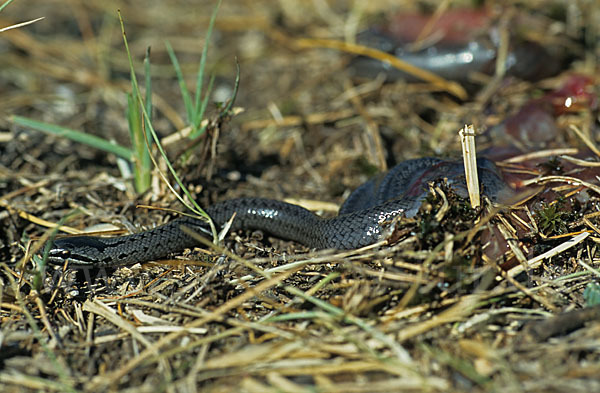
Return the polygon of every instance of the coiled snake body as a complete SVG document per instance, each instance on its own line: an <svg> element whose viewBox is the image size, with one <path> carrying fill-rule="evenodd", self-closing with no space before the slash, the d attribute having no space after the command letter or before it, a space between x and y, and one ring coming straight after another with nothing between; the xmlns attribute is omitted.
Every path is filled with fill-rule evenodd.
<svg viewBox="0 0 600 393"><path fill-rule="evenodd" d="M384 234L384 223L399 215L414 216L427 192L427 183L446 178L450 186L461 196L467 194L462 163L432 158L421 158L402 162L387 172L363 184L347 198L336 217L322 218L299 206L276 200L261 198L242 198L227 200L209 207L206 211L219 228L235 214L232 229L259 229L281 238L293 240L313 248L351 249L371 244L381 239ZM68 260L74 266L106 267L124 265L159 259L197 245L197 241L182 231L182 225L197 231L208 232L208 224L200 219L181 217L161 226L135 234L111 238L88 236L79 236L56 239L49 253L49 263L61 264ZM478 164L478 174L485 194L493 200L507 186L493 163L486 159L479 159Z"/></svg>

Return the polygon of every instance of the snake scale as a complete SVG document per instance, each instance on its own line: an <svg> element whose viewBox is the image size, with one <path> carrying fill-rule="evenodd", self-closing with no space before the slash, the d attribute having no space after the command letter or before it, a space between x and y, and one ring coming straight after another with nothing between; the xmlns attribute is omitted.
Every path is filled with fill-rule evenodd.
<svg viewBox="0 0 600 393"><path fill-rule="evenodd" d="M217 227L223 226L235 213L232 229L258 229L280 238L296 241L312 248L323 249L354 249L371 244L381 239L385 234L385 223L402 214L408 217L415 216L426 193L428 183L446 178L449 185L461 196L466 196L463 163L434 158L420 158L402 162L386 172L368 181L352 192L342 206L337 217L322 218L300 206L276 200L261 198L240 198L228 200L210 206L206 211ZM160 259L199 244L181 229L183 225L197 232L210 233L208 224L203 220L187 217L181 217L161 226L135 234L116 237L78 236L55 239L49 253L49 263L61 264L68 260L71 266L112 267ZM493 200L507 187L495 165L487 159L478 159L478 175L485 194Z"/></svg>

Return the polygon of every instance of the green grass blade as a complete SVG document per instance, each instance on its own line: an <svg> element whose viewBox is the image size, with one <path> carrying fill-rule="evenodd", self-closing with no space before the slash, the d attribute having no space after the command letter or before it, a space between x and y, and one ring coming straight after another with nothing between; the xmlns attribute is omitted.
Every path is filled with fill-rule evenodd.
<svg viewBox="0 0 600 393"><path fill-rule="evenodd" d="M140 110L140 105L144 105L143 99L139 104L136 96L139 91L133 63L130 63L130 76L132 88L132 93L127 95L128 103L128 107L127 114L131 141L134 153L132 160L134 172L134 179L136 191L140 193L144 192L150 187L151 179L150 175L151 169L151 163L149 153L150 139L147 142L143 126L147 126L151 119L143 116ZM146 94L148 103L151 109L151 98L152 90L150 78L150 63L149 58L150 52L148 48L144 60ZM130 56L129 48L125 39L125 45L127 53Z"/></svg>
<svg viewBox="0 0 600 393"><path fill-rule="evenodd" d="M131 161L133 154L132 150L128 148L93 135L64 127L35 120L29 118L13 115L10 119L15 124L51 134L68 138L74 141L86 144L87 145L116 155L125 159Z"/></svg>
<svg viewBox="0 0 600 393"><path fill-rule="evenodd" d="M178 184L189 199L190 202L186 201L182 196L173 189L168 181L164 178L165 182L174 194L184 205L197 214L205 218L208 222L211 228L214 238L217 239L216 227L208 215L197 203L187 188L182 182L169 160L151 123L152 122L148 122L148 129L162 157L170 172ZM144 104L141 92L137 83L136 78L132 78L133 89L134 87L133 93L137 99L142 109L144 115L147 119L149 117ZM119 11L118 13L123 37L130 67L133 71L133 61L126 37L123 19Z"/></svg>
<svg viewBox="0 0 600 393"><path fill-rule="evenodd" d="M206 108L208 104L214 84L215 76L213 73L210 78L209 83L207 88L199 110L199 113L197 114L197 118L199 118L201 122L204 116ZM198 126L200 123L199 123L195 125Z"/></svg>
<svg viewBox="0 0 600 393"><path fill-rule="evenodd" d="M3 9L10 4L13 0L7 0L4 4L3 3L1 7L0 5L0 11L1 13Z"/></svg>
<svg viewBox="0 0 600 393"><path fill-rule="evenodd" d="M136 129L141 129L141 114L137 105L137 101L132 93L127 93L127 104L126 115L128 122L128 128L130 136L130 140L132 141L132 145L135 149L137 147L137 143L134 142L136 133ZM136 156L138 153L136 150Z"/></svg>
<svg viewBox="0 0 600 393"><path fill-rule="evenodd" d="M593 283L589 282L583 293L584 300L586 301L586 306L589 307L595 306L600 304L600 287L597 283Z"/></svg>
<svg viewBox="0 0 600 393"><path fill-rule="evenodd" d="M144 170L144 159L147 155L147 151L146 144L144 140L144 134L142 122L142 114L139 108L138 101L132 93L127 93L127 100L128 104L127 111L127 117L131 142L133 146L134 154L132 157L132 163L133 167L135 188L137 192L144 192L150 185L149 172Z"/></svg>
<svg viewBox="0 0 600 393"><path fill-rule="evenodd" d="M208 49L217 14L222 0L219 0L216 5L211 16L205 39L205 44L202 53L199 67L197 75L196 87L195 96L195 104L194 117L192 121L194 128L198 126L203 119L198 117L200 111L202 91L203 85L203 80L208 53Z"/></svg>
<svg viewBox="0 0 600 393"><path fill-rule="evenodd" d="M186 86L184 77L179 63L174 51L172 47L168 41L165 42L167 52L173 65L176 74L182 97L185 106L188 122L192 122L194 118L194 109L190 95L190 94Z"/></svg>
<svg viewBox="0 0 600 393"><path fill-rule="evenodd" d="M215 77L213 74L209 80L209 84L200 108L200 112L196 116L197 124L193 124L193 130L190 134L190 139L194 139L203 134L206 127L198 128L202 120L209 101L212 89L214 84Z"/></svg>
<svg viewBox="0 0 600 393"><path fill-rule="evenodd" d="M141 130L141 114L136 100L132 93L127 93L127 104L126 115L128 122L128 128L132 145L135 150L136 157L139 153L137 149L139 145L135 140L136 136L139 133L135 130Z"/></svg>
<svg viewBox="0 0 600 393"><path fill-rule="evenodd" d="M146 111L149 116L145 118L148 122L152 122L152 86L150 64L150 47L148 47L146 53L145 59L144 60L145 82L146 93L145 97Z"/></svg>
<svg viewBox="0 0 600 393"><path fill-rule="evenodd" d="M150 64L150 48L148 46L144 60L145 84L146 94L145 101L146 109L145 113L149 116L144 116L144 125L147 129L151 126L152 118L152 88ZM144 180L144 191L150 187L151 179L151 173L152 165L150 157L150 153L152 144L152 139L147 133L143 132L142 137L146 138L143 144L141 155L142 173L141 175Z"/></svg>

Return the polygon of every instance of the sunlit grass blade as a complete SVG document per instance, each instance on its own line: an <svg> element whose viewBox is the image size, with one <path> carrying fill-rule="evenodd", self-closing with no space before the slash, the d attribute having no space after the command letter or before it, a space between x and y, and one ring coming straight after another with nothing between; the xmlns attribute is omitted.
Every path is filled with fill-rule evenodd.
<svg viewBox="0 0 600 393"><path fill-rule="evenodd" d="M3 28L0 28L0 33L2 33L9 30L15 29L29 25L44 19L46 17L40 17L35 19L20 23L13 25L8 26Z"/></svg>
<svg viewBox="0 0 600 393"><path fill-rule="evenodd" d="M140 109L140 105L134 93L127 93L128 105L127 114L130 136L135 154L132 161L134 172L135 186L137 191L141 193L150 188L151 178L151 163L149 150L152 146L151 139L147 139L144 129L151 122L151 118L146 118ZM146 97L146 112L151 114L151 99L152 89L150 71L150 51L148 47L144 61ZM131 71L131 78L132 90L135 91L134 86L137 82L133 68Z"/></svg>
<svg viewBox="0 0 600 393"><path fill-rule="evenodd" d="M132 150L128 148L93 135L64 127L35 120L24 117L13 115L10 120L15 124L51 134L68 138L74 141L83 143L89 146L114 154L127 160L131 160L133 155Z"/></svg>
<svg viewBox="0 0 600 393"><path fill-rule="evenodd" d="M13 29L20 28L39 21L45 18L46 17L39 17L34 19L23 22L5 27L4 28L0 28L0 33ZM13 0L7 0L1 5L0 6L0 12L2 12L4 8L8 6Z"/></svg>
<svg viewBox="0 0 600 393"><path fill-rule="evenodd" d="M145 185L143 171L143 158L147 146L143 140L142 117L138 102L134 95L128 92L127 97L128 108L126 112L128 123L130 138L134 152L131 163L133 167L135 190L142 193L147 187Z"/></svg>

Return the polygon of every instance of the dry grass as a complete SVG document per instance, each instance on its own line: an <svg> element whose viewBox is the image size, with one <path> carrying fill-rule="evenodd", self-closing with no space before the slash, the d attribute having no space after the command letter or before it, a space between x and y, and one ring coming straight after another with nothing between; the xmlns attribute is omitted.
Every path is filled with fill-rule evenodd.
<svg viewBox="0 0 600 393"><path fill-rule="evenodd" d="M126 140L124 91L128 88L128 70L115 12L121 8L134 54L139 61L151 44L154 67L155 128L166 136L186 127L175 80L162 40L169 38L185 70L194 69L213 2L187 3L105 2L17 1L0 14L0 27L43 16L45 20L0 34L0 185L0 387L1 391L338 392L446 391L600 391L599 306L585 307L584 289L598 280L598 180L546 173L507 206L497 207L485 199L477 212L442 183L431 185L431 194L417 218L396 222L389 243L346 252L313 252L295 244L249 232L229 235L221 247L202 247L176 259L106 271L49 269L37 276L26 254L29 237L41 236L46 226L78 207L83 213L66 224L72 228L85 228L96 223L151 225L162 221L165 212L135 210L135 203L177 207L173 198L157 180L151 192L136 197L127 181L119 177L115 159L71 142L13 127L7 117L13 114L30 116L121 141ZM333 50L297 48L299 38L342 39L357 28L361 10L323 1L239 1L223 3L210 56L217 77L216 88L229 92L235 73L234 55L240 58L242 77L237 105L246 110L225 127L201 140L196 157L178 163L179 173L204 204L236 196L290 197L339 204L347 192L394 160L460 151L456 130L473 123L479 131L499 122L544 88L555 89L562 79L502 84L488 77L480 94L462 103L426 84L384 83L379 79L352 83L343 71L348 59ZM560 135L545 152L505 159L501 167L515 175L542 171L521 164L564 153L571 165L587 166L575 153L596 147L597 111L585 109L558 118ZM558 27L572 33L585 26L589 35L598 38L598 11L572 9L567 23ZM570 70L596 76L595 48L587 48ZM373 1L363 11L370 16L391 6L385 1ZM185 142L167 146L175 158ZM551 192L556 200L533 203ZM547 7L549 2L540 0L529 7ZM390 2L401 8L412 2ZM219 149L211 149L218 133Z"/></svg>

